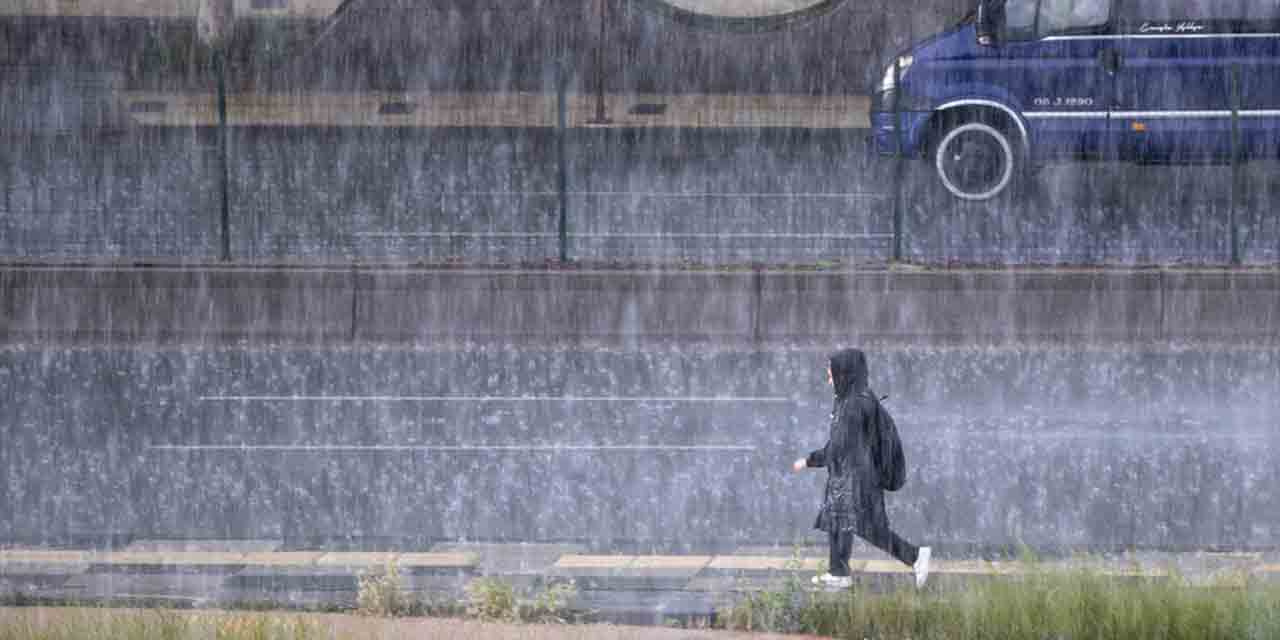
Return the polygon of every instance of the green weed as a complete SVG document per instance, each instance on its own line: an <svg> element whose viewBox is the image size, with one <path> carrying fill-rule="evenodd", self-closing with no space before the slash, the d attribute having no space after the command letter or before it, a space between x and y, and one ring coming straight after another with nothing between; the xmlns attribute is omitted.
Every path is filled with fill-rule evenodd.
<svg viewBox="0 0 1280 640"><path fill-rule="evenodd" d="M579 594L575 584L571 581L554 583L538 592L534 596L526 605L520 607L519 617L522 621L541 623L566 623L570 621L569 607L571 603Z"/></svg>
<svg viewBox="0 0 1280 640"><path fill-rule="evenodd" d="M482 621L503 622L516 622L519 616L519 606L515 591L511 584L495 578L477 578L466 585L467 606L466 611L467 615Z"/></svg>
<svg viewBox="0 0 1280 640"><path fill-rule="evenodd" d="M360 576L358 581L357 610L360 614L385 617L408 615L413 607L412 599L405 593L398 569L394 562L388 562L385 567L370 570Z"/></svg>
<svg viewBox="0 0 1280 640"><path fill-rule="evenodd" d="M918 591L908 586L882 594L859 589L834 594L809 590L796 591L791 587L749 596L719 618L723 626L734 629L807 633L853 639L974 640L1247 640L1280 637L1280 587L1255 583L1238 573L1208 587L1190 585L1179 576L1147 577L1105 574L1092 570L1050 571L1033 564L1019 575L974 579L968 588Z"/></svg>
<svg viewBox="0 0 1280 640"><path fill-rule="evenodd" d="M200 614L190 615L172 611L130 611L110 612L105 615L90 615L86 612L64 610L56 613L56 620L40 621L35 615L15 615L0 626L0 640L82 640L86 638L97 640L308 640L321 637L317 629L300 618L257 614Z"/></svg>

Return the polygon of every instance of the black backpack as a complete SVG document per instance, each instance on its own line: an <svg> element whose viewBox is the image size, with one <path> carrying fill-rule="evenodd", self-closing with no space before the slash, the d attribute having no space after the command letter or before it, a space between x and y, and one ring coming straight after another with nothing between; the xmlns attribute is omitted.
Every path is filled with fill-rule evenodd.
<svg viewBox="0 0 1280 640"><path fill-rule="evenodd" d="M906 469L905 456L896 425L892 417L873 393L869 391L864 394L870 397L875 407L872 423L875 433L871 434L872 455L879 479L879 484L882 489L890 491L897 491L905 485L906 477Z"/></svg>

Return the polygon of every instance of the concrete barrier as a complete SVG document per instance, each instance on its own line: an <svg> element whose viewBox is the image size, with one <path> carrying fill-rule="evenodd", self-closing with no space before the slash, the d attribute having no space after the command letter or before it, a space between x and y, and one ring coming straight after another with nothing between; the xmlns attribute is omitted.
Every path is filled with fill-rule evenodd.
<svg viewBox="0 0 1280 640"><path fill-rule="evenodd" d="M1273 342L1280 329L1280 292L1275 271L1237 273L1221 271L1197 272L1170 272L1164 279L1162 317L1165 332L1171 339L1191 341L1210 339L1228 327L1236 340L1254 342Z"/></svg>
<svg viewBox="0 0 1280 640"><path fill-rule="evenodd" d="M0 275L4 319L0 330L11 341L105 344L126 343L323 342L348 338L351 325L351 279L343 274L326 271L291 270L152 269L128 268L120 269L5 269Z"/></svg>
<svg viewBox="0 0 1280 640"><path fill-rule="evenodd" d="M0 338L8 343L53 344L102 343L316 345L349 343L403 345L539 341L633 345L693 342L746 346L834 340L909 345L1050 343L1129 344L1216 343L1274 345L1280 341L1280 271L1084 270L913 271L892 269L830 272L742 271L440 270L392 268L256 268L192 267L106 268L11 266L0 268Z"/></svg>

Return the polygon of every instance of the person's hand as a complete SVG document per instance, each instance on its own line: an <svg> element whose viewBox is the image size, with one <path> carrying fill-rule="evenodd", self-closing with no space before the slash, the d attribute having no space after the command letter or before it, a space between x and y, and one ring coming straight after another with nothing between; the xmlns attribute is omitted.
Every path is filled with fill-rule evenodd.
<svg viewBox="0 0 1280 640"><path fill-rule="evenodd" d="M984 36L979 36L977 40L979 45L984 46L994 46L994 40L991 36L983 35Z"/></svg>
<svg viewBox="0 0 1280 640"><path fill-rule="evenodd" d="M798 458L793 464L793 469L798 472L807 469L807 462L805 458Z"/></svg>

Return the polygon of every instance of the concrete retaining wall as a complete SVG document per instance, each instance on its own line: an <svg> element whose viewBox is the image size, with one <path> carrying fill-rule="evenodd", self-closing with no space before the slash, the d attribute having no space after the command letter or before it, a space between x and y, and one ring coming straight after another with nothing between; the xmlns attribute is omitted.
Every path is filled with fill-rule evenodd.
<svg viewBox="0 0 1280 640"><path fill-rule="evenodd" d="M1275 271L1120 270L1116 271L927 271L891 270L830 272L731 271L727 272L459 270L177 267L103 269L13 266L0 270L0 333L8 343L338 344L355 343L415 344L542 341L631 345L676 342L701 342L745 346L848 339L864 343L941 344L996 344L1029 342L1107 344L1174 344L1188 342L1267 345L1280 343L1280 274Z"/></svg>

